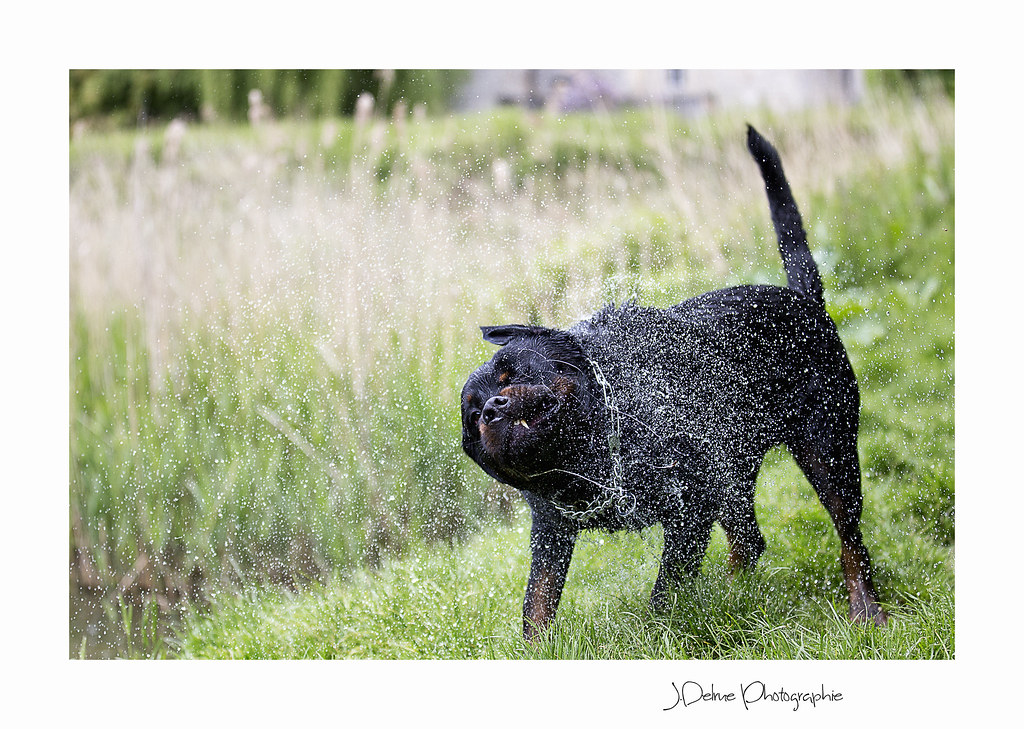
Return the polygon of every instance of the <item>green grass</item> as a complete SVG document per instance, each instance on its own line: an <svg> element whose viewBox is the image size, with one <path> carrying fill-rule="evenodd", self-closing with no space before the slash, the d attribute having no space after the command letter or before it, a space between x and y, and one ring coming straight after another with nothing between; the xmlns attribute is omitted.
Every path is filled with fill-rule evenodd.
<svg viewBox="0 0 1024 729"><path fill-rule="evenodd" d="M850 624L838 572L838 548L812 516L784 541L769 533L770 552L755 573L735 578L726 571L724 537L717 533L701 577L677 590L675 606L666 614L651 614L646 601L656 573L660 535L656 528L645 534L587 534L578 545L560 611L551 634L535 647L526 647L519 638L522 591L528 564L528 516L522 514L514 526L497 526L455 548L425 549L381 568L295 593L270 588L243 595L223 594L208 608L190 614L172 644L181 657L191 658L574 659L945 659L954 658L952 571L941 552L936 560L902 572L884 569L886 595L892 600L890 625L883 629ZM882 565L899 555L877 542L875 559Z"/></svg>
<svg viewBox="0 0 1024 729"><path fill-rule="evenodd" d="M881 97L857 108L750 119L778 143L824 273L827 298L861 381L865 524L882 594L897 618L885 632L847 626L834 530L806 482L783 452L768 457L756 505L770 548L754 576L727 579L720 536L712 545L702 578L681 592L673 615L651 616L644 607L657 564L659 534L591 536L578 548L553 641L526 653L518 640L528 527L512 493L490 481L459 452L458 392L467 373L490 354L475 325L516 320L566 326L611 299L665 305L727 283L784 282L757 174L743 147L743 119L731 114L689 121L652 113L529 119L520 112L406 123L283 125L262 130L194 129L173 145L156 132L76 140L71 149L71 349L70 556L74 595L105 602L128 638L147 630L147 648L116 648L116 654L383 657L950 657L953 653L954 528L952 106L946 99ZM152 606L186 611L179 638L164 646L152 636ZM73 610L70 655L95 655L91 643ZM121 598L137 606L133 621L111 607Z"/></svg>

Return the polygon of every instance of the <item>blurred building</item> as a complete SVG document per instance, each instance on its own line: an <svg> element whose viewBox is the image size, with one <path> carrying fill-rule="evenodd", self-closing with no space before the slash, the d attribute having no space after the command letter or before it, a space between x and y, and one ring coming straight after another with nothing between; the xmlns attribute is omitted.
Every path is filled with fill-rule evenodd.
<svg viewBox="0 0 1024 729"><path fill-rule="evenodd" d="M717 108L734 106L747 107L764 106L778 111L818 105L857 103L863 94L863 72L858 70L524 70L473 70L453 102L459 110L485 109L503 105L516 105L562 111L657 104L696 114Z"/></svg>

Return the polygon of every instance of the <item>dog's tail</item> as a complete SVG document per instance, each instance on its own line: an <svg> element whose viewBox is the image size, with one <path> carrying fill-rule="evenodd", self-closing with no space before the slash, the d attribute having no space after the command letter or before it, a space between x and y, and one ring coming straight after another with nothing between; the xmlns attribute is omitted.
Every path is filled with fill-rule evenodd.
<svg viewBox="0 0 1024 729"><path fill-rule="evenodd" d="M771 211L771 215L788 281L788 287L820 302L824 302L822 281L808 246L800 214L783 171L779 155L773 146L748 124L748 149L758 164L764 181Z"/></svg>

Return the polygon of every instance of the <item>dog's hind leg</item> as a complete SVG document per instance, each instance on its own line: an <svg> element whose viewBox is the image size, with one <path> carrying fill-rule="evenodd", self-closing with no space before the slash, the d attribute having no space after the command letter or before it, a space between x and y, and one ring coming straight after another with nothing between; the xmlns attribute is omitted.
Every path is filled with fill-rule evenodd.
<svg viewBox="0 0 1024 729"><path fill-rule="evenodd" d="M849 594L851 620L885 625L887 616L879 604L873 582L869 556L861 534L859 523L863 502L860 485L860 473L855 437L848 436L831 442L826 439L806 438L788 445L792 454L812 485L831 517L841 541L841 560L845 585Z"/></svg>

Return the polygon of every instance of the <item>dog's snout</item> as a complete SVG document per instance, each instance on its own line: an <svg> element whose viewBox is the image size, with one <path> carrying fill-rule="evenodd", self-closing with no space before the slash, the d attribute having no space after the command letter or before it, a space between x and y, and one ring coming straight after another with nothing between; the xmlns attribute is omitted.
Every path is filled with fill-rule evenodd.
<svg viewBox="0 0 1024 729"><path fill-rule="evenodd" d="M503 396L496 396L489 399L485 404L481 414L481 419L484 424L489 424L503 417L503 409L508 405L509 399Z"/></svg>

